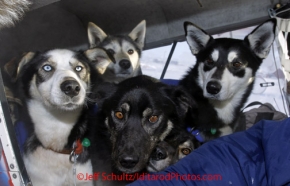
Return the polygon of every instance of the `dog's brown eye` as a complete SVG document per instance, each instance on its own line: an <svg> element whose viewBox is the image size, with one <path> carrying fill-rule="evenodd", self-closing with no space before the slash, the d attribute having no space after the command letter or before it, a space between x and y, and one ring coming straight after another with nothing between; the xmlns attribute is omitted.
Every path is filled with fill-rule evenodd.
<svg viewBox="0 0 290 186"><path fill-rule="evenodd" d="M119 111L117 111L116 113L115 111L115 116L119 119L123 119L124 117L123 113Z"/></svg>
<svg viewBox="0 0 290 186"><path fill-rule="evenodd" d="M211 59L207 59L206 62L208 65L211 65L215 62Z"/></svg>
<svg viewBox="0 0 290 186"><path fill-rule="evenodd" d="M186 155L190 154L191 150L188 148L184 148L180 150L182 151L181 152L185 155Z"/></svg>
<svg viewBox="0 0 290 186"><path fill-rule="evenodd" d="M149 122L154 123L156 123L158 120L158 116L152 116L149 118Z"/></svg>
<svg viewBox="0 0 290 186"><path fill-rule="evenodd" d="M238 68L242 67L242 63L240 62L233 62L232 65L234 68Z"/></svg>
<svg viewBox="0 0 290 186"><path fill-rule="evenodd" d="M131 48L129 51L128 49L128 54L132 55L134 52Z"/></svg>

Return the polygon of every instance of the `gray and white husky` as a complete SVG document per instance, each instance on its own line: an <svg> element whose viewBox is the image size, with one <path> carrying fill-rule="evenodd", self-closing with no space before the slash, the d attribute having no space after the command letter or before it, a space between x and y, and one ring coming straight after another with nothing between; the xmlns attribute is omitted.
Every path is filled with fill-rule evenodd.
<svg viewBox="0 0 290 186"><path fill-rule="evenodd" d="M144 46L145 37L146 29L146 21L142 20L128 35L107 35L103 30L93 23L91 21L88 25L88 36L90 47L85 53L90 60L102 76L105 81L110 82L118 83L125 79L139 75L143 74L142 73L140 65L140 58L142 50Z"/></svg>

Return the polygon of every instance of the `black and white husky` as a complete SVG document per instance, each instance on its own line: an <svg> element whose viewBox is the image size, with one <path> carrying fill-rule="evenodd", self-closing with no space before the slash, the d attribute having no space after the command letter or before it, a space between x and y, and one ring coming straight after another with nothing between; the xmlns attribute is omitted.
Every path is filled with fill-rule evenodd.
<svg viewBox="0 0 290 186"><path fill-rule="evenodd" d="M37 52L31 52L25 55L19 64L15 74L21 90L24 94L24 97L32 125L34 129L27 140L24 155L24 161L28 172L31 178L33 185L74 185L74 181L78 185L92 185L91 181L87 182L80 179L84 177L77 177L78 174L92 174L92 167L91 162L88 157L88 153L86 149L80 145L87 127L85 110L87 97L92 83L90 79L92 75L87 59L83 54L64 49L55 49L43 53ZM74 161L74 157L69 156L75 152L78 156L74 164L70 160ZM73 151L76 147L79 152ZM72 174L75 167L76 173Z"/></svg>
<svg viewBox="0 0 290 186"><path fill-rule="evenodd" d="M128 35L115 35L111 36L106 34L103 30L93 23L91 21L88 26L88 36L90 48L86 53L87 57L93 62L96 68L102 76L105 81L110 82L118 83L123 80L132 77L142 74L140 63L140 58L142 50L144 46L145 35L146 31L146 21L142 20ZM99 48L103 48L107 51L105 54L99 55Z"/></svg>
<svg viewBox="0 0 290 186"><path fill-rule="evenodd" d="M275 36L276 19L270 19L257 27L242 40L226 38L215 39L197 26L189 22L185 22L184 25L186 35L186 39L192 53L196 58L196 64L179 83L186 88L193 97L198 102L198 109L193 112L193 116L186 122L193 127L203 136L205 141L234 132L237 126L235 126L241 107L243 106L252 90L256 72L264 59L268 54Z"/></svg>

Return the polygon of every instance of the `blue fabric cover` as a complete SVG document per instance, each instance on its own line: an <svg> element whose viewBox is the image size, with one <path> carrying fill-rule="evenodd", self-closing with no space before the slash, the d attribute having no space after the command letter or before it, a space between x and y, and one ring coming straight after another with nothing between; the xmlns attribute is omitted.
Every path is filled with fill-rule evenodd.
<svg viewBox="0 0 290 186"><path fill-rule="evenodd" d="M176 87L179 83L179 80L171 79L161 79L160 81L163 83L170 85L175 85Z"/></svg>
<svg viewBox="0 0 290 186"><path fill-rule="evenodd" d="M158 186L169 185L208 185L221 186L232 185L236 186L255 185L259 186L264 185L278 186L279 185L290 185L290 119L288 118L282 121L271 121L263 120L259 122L251 128L246 131L236 133L216 139L205 144L178 162L174 165L169 167L165 171L154 174L148 179L148 175L130 184L130 186L150 186L154 185ZM165 176L173 173L177 173L184 178L177 179L172 177L166 177L170 179L165 181ZM196 176L191 176L189 181L183 176L188 174ZM162 180L158 179L153 181L157 174ZM198 181L198 175L203 179L208 179ZM214 175L220 175L217 179L213 179Z"/></svg>
<svg viewBox="0 0 290 186"><path fill-rule="evenodd" d="M25 142L28 137L27 130L25 127L25 126L24 122L20 121L17 121L14 128L15 129L16 137L18 141L18 143L21 153L25 152L24 151L24 146Z"/></svg>

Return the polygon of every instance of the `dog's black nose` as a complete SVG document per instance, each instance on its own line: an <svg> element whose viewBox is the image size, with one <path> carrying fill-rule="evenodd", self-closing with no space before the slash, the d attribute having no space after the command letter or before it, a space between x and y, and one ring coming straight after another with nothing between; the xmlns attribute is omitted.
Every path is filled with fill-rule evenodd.
<svg viewBox="0 0 290 186"><path fill-rule="evenodd" d="M153 152L151 156L152 159L157 160L161 160L167 158L167 156L166 149L162 148L157 146Z"/></svg>
<svg viewBox="0 0 290 186"><path fill-rule="evenodd" d="M79 94L80 88L80 86L78 82L74 80L68 80L64 81L63 83L61 83L60 87L63 92L67 95L71 97L73 97Z"/></svg>
<svg viewBox="0 0 290 186"><path fill-rule="evenodd" d="M219 82L215 81L210 81L209 83L208 81L206 88L207 92L211 94L215 94L219 93L222 87Z"/></svg>
<svg viewBox="0 0 290 186"><path fill-rule="evenodd" d="M121 60L119 63L119 64L121 68L126 69L130 68L131 64L129 60Z"/></svg>
<svg viewBox="0 0 290 186"><path fill-rule="evenodd" d="M126 168L131 168L136 167L134 166L138 163L139 159L137 156L123 156L119 161L122 166Z"/></svg>

